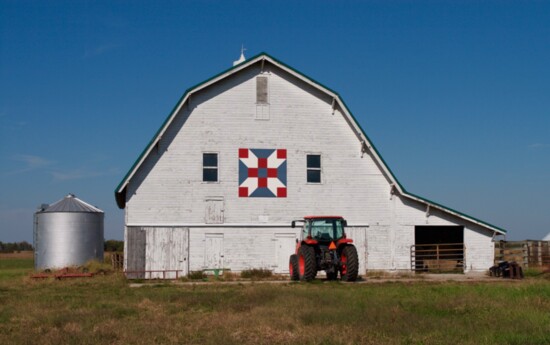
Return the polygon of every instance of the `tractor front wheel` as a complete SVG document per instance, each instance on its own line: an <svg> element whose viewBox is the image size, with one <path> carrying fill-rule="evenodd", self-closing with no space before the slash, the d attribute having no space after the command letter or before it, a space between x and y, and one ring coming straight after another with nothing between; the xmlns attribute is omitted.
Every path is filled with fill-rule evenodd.
<svg viewBox="0 0 550 345"><path fill-rule="evenodd" d="M343 249L340 256L341 268L341 281L355 281L358 276L358 272L359 264L358 255L355 246L351 245L346 245Z"/></svg>
<svg viewBox="0 0 550 345"><path fill-rule="evenodd" d="M316 274L316 270L315 253L314 248L306 245L301 245L298 252L299 279L303 281L310 281L314 279Z"/></svg>
<svg viewBox="0 0 550 345"><path fill-rule="evenodd" d="M298 257L295 253L290 256L289 265L289 271L291 280L296 281L300 280L299 272L299 268Z"/></svg>

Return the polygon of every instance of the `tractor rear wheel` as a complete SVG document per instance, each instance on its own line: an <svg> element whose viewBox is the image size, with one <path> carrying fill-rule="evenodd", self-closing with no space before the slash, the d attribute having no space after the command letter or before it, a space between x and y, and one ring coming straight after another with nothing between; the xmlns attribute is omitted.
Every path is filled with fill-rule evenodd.
<svg viewBox="0 0 550 345"><path fill-rule="evenodd" d="M300 280L299 271L298 257L295 253L290 256L289 265L289 271L291 280L296 281Z"/></svg>
<svg viewBox="0 0 550 345"><path fill-rule="evenodd" d="M341 281L355 281L358 276L358 272L359 264L358 255L355 246L351 245L346 245L343 249L340 256L341 266Z"/></svg>
<svg viewBox="0 0 550 345"><path fill-rule="evenodd" d="M310 281L314 279L316 274L316 268L315 253L314 248L307 245L303 245L299 247L298 254L299 279L303 281Z"/></svg>

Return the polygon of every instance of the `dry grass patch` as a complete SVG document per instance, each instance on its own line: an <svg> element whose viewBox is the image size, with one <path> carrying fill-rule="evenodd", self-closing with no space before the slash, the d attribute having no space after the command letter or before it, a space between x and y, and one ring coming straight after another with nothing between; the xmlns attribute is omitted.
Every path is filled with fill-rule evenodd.
<svg viewBox="0 0 550 345"><path fill-rule="evenodd" d="M477 283L429 282L420 280L404 283L348 284L333 282L274 284L246 284L178 285L163 283L130 289L127 282L119 273L90 279L36 281L27 278L24 268L22 276L0 280L0 344L36 343L38 338L41 344L73 343L78 344L152 344L445 344L449 343L472 344L550 344L550 280L532 278L522 282Z"/></svg>
<svg viewBox="0 0 550 345"><path fill-rule="evenodd" d="M249 279L267 279L272 277L273 276L273 272L271 270L267 269L249 269L241 271L240 275L242 278Z"/></svg>

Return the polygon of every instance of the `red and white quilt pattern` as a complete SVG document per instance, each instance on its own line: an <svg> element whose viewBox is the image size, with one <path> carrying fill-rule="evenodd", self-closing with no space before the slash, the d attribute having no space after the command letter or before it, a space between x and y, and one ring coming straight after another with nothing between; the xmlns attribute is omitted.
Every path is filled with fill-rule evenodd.
<svg viewBox="0 0 550 345"><path fill-rule="evenodd" d="M287 196L287 153L286 149L253 149L239 148L239 187L238 191L239 197L272 197L283 198Z"/></svg>

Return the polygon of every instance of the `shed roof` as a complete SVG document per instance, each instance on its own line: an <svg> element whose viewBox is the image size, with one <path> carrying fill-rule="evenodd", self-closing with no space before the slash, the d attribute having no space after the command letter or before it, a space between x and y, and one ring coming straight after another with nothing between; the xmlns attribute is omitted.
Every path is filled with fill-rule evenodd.
<svg viewBox="0 0 550 345"><path fill-rule="evenodd" d="M179 111L193 93L197 92L213 84L253 65L258 64L270 63L330 96L333 100L335 105L341 109L343 114L348 120L353 130L362 143L363 147L371 152L373 157L377 162L385 175L389 178L395 191L406 198L417 201L431 208L440 210L479 225L492 231L504 234L506 230L432 201L409 192L403 187L359 124L343 100L338 93L291 67L267 54L263 52L222 72L205 81L187 89L157 132L117 187L115 191L115 198L120 209L125 207L125 194L128 183L165 132Z"/></svg>
<svg viewBox="0 0 550 345"><path fill-rule="evenodd" d="M52 204L42 208L39 212L47 213L52 212L74 212L97 213L103 213L103 211L79 199L73 194L69 194L62 199Z"/></svg>

